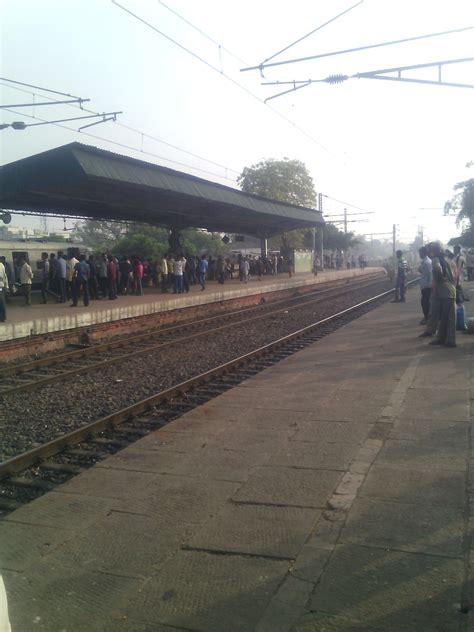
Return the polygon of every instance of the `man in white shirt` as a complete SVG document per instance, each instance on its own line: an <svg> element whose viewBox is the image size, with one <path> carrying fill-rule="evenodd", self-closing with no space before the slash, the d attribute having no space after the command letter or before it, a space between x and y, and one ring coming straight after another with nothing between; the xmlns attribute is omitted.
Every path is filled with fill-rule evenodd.
<svg viewBox="0 0 474 632"><path fill-rule="evenodd" d="M25 297L25 303L27 306L31 305L31 290L33 275L32 268L27 262L23 255L20 259L20 281L23 293Z"/></svg>
<svg viewBox="0 0 474 632"><path fill-rule="evenodd" d="M8 280L6 272L4 265L0 261L0 322L5 322L6 318L6 309L5 292L7 292L9 287Z"/></svg>
<svg viewBox="0 0 474 632"><path fill-rule="evenodd" d="M173 261L174 289L174 293L183 293L183 277L186 265L186 258L182 255L175 259Z"/></svg>

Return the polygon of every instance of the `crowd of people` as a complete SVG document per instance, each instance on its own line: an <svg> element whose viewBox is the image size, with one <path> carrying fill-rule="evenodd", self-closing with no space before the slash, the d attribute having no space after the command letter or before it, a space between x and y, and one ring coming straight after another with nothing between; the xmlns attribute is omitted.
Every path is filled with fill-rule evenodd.
<svg viewBox="0 0 474 632"><path fill-rule="evenodd" d="M244 284L252 278L261 280L264 275L276 275L287 272L292 277L293 265L290 259L274 253L265 257L239 255L235 258L220 256L180 254L167 253L154 260L143 259L139 256L116 256L105 253L98 257L93 256L66 254L60 251L56 253L43 252L39 263L41 300L44 305L49 302L66 303L71 301L71 307L77 307L80 299L85 307L92 300L116 300L119 296L134 295L143 296L144 287L155 287L166 293L180 294L189 292L191 286L199 284L202 291L206 289L206 282L212 279L223 285L229 279L237 278ZM34 274L31 266L23 255L12 265L0 256L0 322L6 322L6 304L13 292L20 291L27 306L31 305L31 291Z"/></svg>
<svg viewBox="0 0 474 632"><path fill-rule="evenodd" d="M419 336L433 338L430 345L443 345L447 347L456 347L456 329L465 329L463 301L469 300L463 290L462 285L465 275L466 263L459 246L455 246L453 251L443 250L439 242L431 242L426 246L419 249L420 264L418 270L420 275L421 303L423 317L420 323L426 328ZM410 270L402 251L398 250L396 254L396 264L397 268L394 303L406 302L406 294L407 276Z"/></svg>

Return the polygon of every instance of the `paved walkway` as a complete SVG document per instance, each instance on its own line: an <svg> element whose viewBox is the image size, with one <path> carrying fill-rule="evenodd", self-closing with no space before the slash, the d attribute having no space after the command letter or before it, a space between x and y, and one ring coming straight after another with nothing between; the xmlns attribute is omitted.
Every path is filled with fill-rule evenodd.
<svg viewBox="0 0 474 632"><path fill-rule="evenodd" d="M0 526L0 560L10 604L13 631L160 632L178 630L208 631L307 632L365 631L470 632L474 629L473 612L460 612L474 600L470 551L473 518L469 500L473 382L472 371L473 337L458 335L458 349L431 347L419 337L419 290L409 290L407 304L387 304L175 421L8 517Z"/></svg>

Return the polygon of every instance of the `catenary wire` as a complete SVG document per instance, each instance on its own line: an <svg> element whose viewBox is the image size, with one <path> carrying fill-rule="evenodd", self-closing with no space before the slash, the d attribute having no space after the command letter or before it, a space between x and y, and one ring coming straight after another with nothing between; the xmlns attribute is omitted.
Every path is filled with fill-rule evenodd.
<svg viewBox="0 0 474 632"><path fill-rule="evenodd" d="M117 0L111 0L112 3L133 17L159 34L202 63L206 66L225 78L260 103L267 106L271 111L291 125L299 132L330 155L337 157L329 149L287 117L274 108L265 104L261 98L221 70L186 47L173 39L145 20L117 2Z"/></svg>
<svg viewBox="0 0 474 632"><path fill-rule="evenodd" d="M195 170L219 178L230 181L235 184L234 180L207 170L176 161L142 149L133 147L124 143L104 138L100 136L92 134L88 132L78 132L74 129L62 124L53 123L58 127L96 139L136 152L155 157L156 158ZM18 115L43 121L41 118L12 110L3 110Z"/></svg>
<svg viewBox="0 0 474 632"><path fill-rule="evenodd" d="M232 168L199 155L156 137L118 121L114 121L115 125L122 127L140 135L140 136L148 138L154 141L165 145L213 165L222 169L226 172L231 172L239 175L240 172ZM20 88L16 86L11 86L7 84L0 83L2 86L26 93L38 96L47 99L51 99L51 101L54 105L54 99L51 97ZM72 104L67 104L70 106L91 113L98 114L93 110L83 107L76 106ZM46 88L39 88L43 91L50 91ZM192 165L184 165L190 167ZM34 108L36 104L32 106Z"/></svg>

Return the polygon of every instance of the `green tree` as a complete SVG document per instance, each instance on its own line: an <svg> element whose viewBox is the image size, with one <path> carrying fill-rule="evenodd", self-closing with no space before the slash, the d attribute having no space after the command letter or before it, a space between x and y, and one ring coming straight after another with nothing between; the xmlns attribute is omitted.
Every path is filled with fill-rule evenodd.
<svg viewBox="0 0 474 632"><path fill-rule="evenodd" d="M75 226L73 235L75 239L80 241L98 252L111 252L117 255L127 255L131 256L135 254L148 259L155 259L160 255L170 251L168 239L170 231L166 228L136 223L125 224L117 222L87 220ZM181 232L181 243L183 252L198 255L204 252L215 255L227 252L228 248L223 244L220 234L194 229L186 229Z"/></svg>
<svg viewBox="0 0 474 632"><path fill-rule="evenodd" d="M81 222L76 223L72 232L72 237L76 240L87 245L89 247L98 252L105 252L110 250L123 235L126 230L125 226L122 222L106 221L86 220Z"/></svg>
<svg viewBox="0 0 474 632"><path fill-rule="evenodd" d="M285 158L279 160L271 158L262 161L250 167L245 167L236 181L243 191L276 200L290 203L311 208L315 207L316 197L313 180L304 163L298 160ZM270 248L279 249L283 252L291 248L300 248L304 246L309 230L296 230L286 232L270 240Z"/></svg>
<svg viewBox="0 0 474 632"><path fill-rule="evenodd" d="M272 199L308 207L314 207L316 200L316 195L313 180L303 162L293 159L284 158L283 160L270 159L264 160L250 167L245 167L237 181L243 191Z"/></svg>
<svg viewBox="0 0 474 632"><path fill-rule="evenodd" d="M457 214L456 221L457 226L461 225L463 221L467 221L467 226L459 238L459 243L468 246L474 246L474 177L458 183L453 187L455 193L451 200L446 202L444 209L445 214L454 212ZM474 161L466 163L466 168L474 167Z"/></svg>

